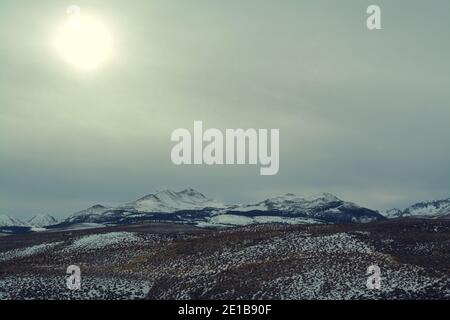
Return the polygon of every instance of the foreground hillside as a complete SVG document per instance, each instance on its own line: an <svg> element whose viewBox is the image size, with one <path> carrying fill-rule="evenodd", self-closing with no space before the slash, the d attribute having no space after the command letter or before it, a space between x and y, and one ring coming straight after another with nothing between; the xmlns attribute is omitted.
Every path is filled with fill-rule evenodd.
<svg viewBox="0 0 450 320"><path fill-rule="evenodd" d="M60 232L48 232L0 237L0 299L7 299L380 299L450 299L450 221L408 219L364 224L334 225L254 225L222 230L207 230L178 224L151 224ZM66 288L66 268L70 265L79 265L82 271L81 290L71 291ZM377 264L381 270L381 290L366 288L367 267Z"/></svg>

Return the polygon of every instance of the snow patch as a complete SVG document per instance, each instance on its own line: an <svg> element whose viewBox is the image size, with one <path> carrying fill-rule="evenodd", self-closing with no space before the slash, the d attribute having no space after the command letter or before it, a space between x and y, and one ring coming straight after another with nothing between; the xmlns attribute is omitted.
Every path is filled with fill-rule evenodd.
<svg viewBox="0 0 450 320"><path fill-rule="evenodd" d="M74 241L73 244L68 247L69 250L90 250L101 249L113 245L128 244L141 241L141 239L133 233L129 232L112 232L110 233L95 234L82 237Z"/></svg>
<svg viewBox="0 0 450 320"><path fill-rule="evenodd" d="M24 248L17 249L1 253L0 254L0 261L9 261L9 260L25 258L38 254L45 252L63 243L64 242L54 242L52 243L46 243L33 246Z"/></svg>

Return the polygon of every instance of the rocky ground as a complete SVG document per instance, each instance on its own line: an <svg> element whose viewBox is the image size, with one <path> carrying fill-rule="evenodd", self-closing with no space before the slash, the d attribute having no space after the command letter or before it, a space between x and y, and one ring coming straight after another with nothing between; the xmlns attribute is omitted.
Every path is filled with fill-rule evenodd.
<svg viewBox="0 0 450 320"><path fill-rule="evenodd" d="M205 230L185 225L167 224L148 224L62 232L46 232L0 237L0 299L450 299L450 220L420 220L406 219L365 224L333 225L257 225L219 230ZM66 268L75 264L81 268L81 289L73 291L66 287ZM377 265L381 272L381 289L367 289L367 267Z"/></svg>

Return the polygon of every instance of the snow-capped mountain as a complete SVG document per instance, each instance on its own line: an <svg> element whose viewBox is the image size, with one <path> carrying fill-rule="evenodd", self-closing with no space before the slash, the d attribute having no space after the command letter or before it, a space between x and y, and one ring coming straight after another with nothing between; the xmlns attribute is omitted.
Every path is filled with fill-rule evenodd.
<svg viewBox="0 0 450 320"><path fill-rule="evenodd" d="M419 217L422 218L444 218L450 216L450 198L448 199L419 202L403 210L395 209L389 210L383 214L389 218Z"/></svg>
<svg viewBox="0 0 450 320"><path fill-rule="evenodd" d="M48 214L39 214L37 215L36 215L28 221L28 224L34 227L40 228L44 228L48 226L54 225L58 223L57 219L52 216Z"/></svg>
<svg viewBox="0 0 450 320"><path fill-rule="evenodd" d="M408 208L404 210L403 216L414 216L433 217L438 218L438 217L450 214L450 197L449 199L421 202L415 204Z"/></svg>
<svg viewBox="0 0 450 320"><path fill-rule="evenodd" d="M206 208L221 208L225 206L222 203L208 198L201 193L191 188L177 192L172 190L164 190L154 194L150 194L131 203L115 208L115 210L122 210L134 213L172 213L184 210L202 210Z"/></svg>
<svg viewBox="0 0 450 320"><path fill-rule="evenodd" d="M382 215L378 212L341 199L329 193L322 193L314 196L304 197L290 193L280 196L274 197L252 204L226 204L209 198L194 189L190 188L181 191L165 190L150 194L128 203L113 207L109 207L98 204L73 214L63 221L59 223L52 217L48 215L39 215L34 217L27 223L9 216L0 215L0 232L20 232L37 231L41 228L79 228L102 227L106 225L131 224L145 221L186 223L196 225L200 227L217 227L272 223L295 224L324 224L347 223L363 223L387 219L411 217L450 219L450 199L421 202L403 210L399 209L393 209L386 211Z"/></svg>
<svg viewBox="0 0 450 320"><path fill-rule="evenodd" d="M110 208L98 205L76 213L70 216L64 223L87 223L126 224L144 220L186 222L203 217L210 211L225 207L222 203L208 198L201 193L191 188L180 191L164 190L151 194L147 195L132 202Z"/></svg>
<svg viewBox="0 0 450 320"><path fill-rule="evenodd" d="M189 223L205 226L242 225L257 223L344 223L359 222L367 222L385 219L377 212L340 199L330 194L324 193L311 197L302 197L290 194L265 200L255 204L244 204L226 205L210 198L191 188L182 191L164 190L154 194L150 194L135 201L126 204L111 208L98 205L76 213L64 221L65 224L78 223L126 224L141 221L167 221Z"/></svg>
<svg viewBox="0 0 450 320"><path fill-rule="evenodd" d="M64 222L66 223L87 222L93 222L99 218L105 212L111 208L109 208L99 204L98 204L84 210L74 213L67 218Z"/></svg>
<svg viewBox="0 0 450 320"><path fill-rule="evenodd" d="M392 208L394 209L390 209L384 212L383 213L384 216L389 219L399 218L402 217L403 212L404 211L397 208Z"/></svg>
<svg viewBox="0 0 450 320"><path fill-rule="evenodd" d="M6 234L15 233L22 233L31 231L31 226L25 222L24 222L19 219L6 215L0 215L0 234L3 233L8 233Z"/></svg>
<svg viewBox="0 0 450 320"><path fill-rule="evenodd" d="M384 219L377 211L361 207L351 202L344 201L329 193L323 193L313 196L305 197L301 197L291 193L285 195L268 199L253 205L244 205L238 206L228 209L228 213L232 212L240 215L249 216L272 216L288 218L298 218L311 219L325 223L369 222Z"/></svg>
<svg viewBox="0 0 450 320"><path fill-rule="evenodd" d="M30 227L30 225L25 222L21 221L22 220L6 215L0 215L0 227Z"/></svg>

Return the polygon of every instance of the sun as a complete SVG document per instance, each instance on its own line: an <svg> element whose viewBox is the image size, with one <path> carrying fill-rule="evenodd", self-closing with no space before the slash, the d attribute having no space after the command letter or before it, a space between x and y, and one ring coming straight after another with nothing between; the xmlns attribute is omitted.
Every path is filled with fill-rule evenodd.
<svg viewBox="0 0 450 320"><path fill-rule="evenodd" d="M69 18L58 31L54 37L53 44L61 58L78 69L85 71L89 71L97 69L105 63L111 55L113 42L111 33L100 19L89 16L78 16Z"/></svg>

